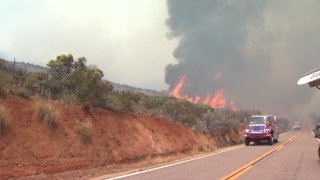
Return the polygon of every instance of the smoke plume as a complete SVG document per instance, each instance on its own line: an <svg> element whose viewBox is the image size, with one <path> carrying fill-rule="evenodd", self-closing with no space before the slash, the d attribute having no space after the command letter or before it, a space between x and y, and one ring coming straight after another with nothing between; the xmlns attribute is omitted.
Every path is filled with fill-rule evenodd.
<svg viewBox="0 0 320 180"><path fill-rule="evenodd" d="M293 0L286 0L280 1L276 0L264 1L248 0L244 1L230 0L167 0L169 18L166 22L170 30L167 37L178 39L179 43L173 54L177 63L167 65L165 80L172 91L181 78L184 77L184 85L180 91L192 97L201 96L203 100L207 93L214 93L220 91L224 91L226 98L233 101L239 109L254 108L266 113L273 113L296 118L301 117L308 113L308 117L313 110L312 106L319 106L320 99L314 101L315 93L320 93L305 86L297 86L296 82L304 73L319 67L320 48L320 22L314 17L320 17L320 3L316 0L305 1Z"/></svg>

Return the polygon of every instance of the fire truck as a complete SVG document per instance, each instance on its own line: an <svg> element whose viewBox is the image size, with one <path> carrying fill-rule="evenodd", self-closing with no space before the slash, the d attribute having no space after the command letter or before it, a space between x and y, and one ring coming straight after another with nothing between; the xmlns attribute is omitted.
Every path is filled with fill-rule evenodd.
<svg viewBox="0 0 320 180"><path fill-rule="evenodd" d="M269 115L255 115L257 116L253 116L246 118L245 117L246 128L244 136L245 140L245 145L248 146L250 145L250 142L254 142L254 143L258 144L262 142L266 142L270 145L271 145L278 142L279 136L278 118L277 116Z"/></svg>

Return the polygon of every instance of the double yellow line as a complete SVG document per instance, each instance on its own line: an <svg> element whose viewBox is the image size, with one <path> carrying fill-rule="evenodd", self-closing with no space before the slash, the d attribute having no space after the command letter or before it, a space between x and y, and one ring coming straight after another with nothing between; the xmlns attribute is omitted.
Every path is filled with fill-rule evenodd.
<svg viewBox="0 0 320 180"><path fill-rule="evenodd" d="M227 180L236 179L246 172L250 170L253 167L251 166L264 158L268 156L274 152L283 148L284 146L285 145L290 142L294 140L293 139L297 137L297 135L294 135L289 139L275 148L266 153L250 162L243 166L239 168L227 175L219 179L222 180Z"/></svg>

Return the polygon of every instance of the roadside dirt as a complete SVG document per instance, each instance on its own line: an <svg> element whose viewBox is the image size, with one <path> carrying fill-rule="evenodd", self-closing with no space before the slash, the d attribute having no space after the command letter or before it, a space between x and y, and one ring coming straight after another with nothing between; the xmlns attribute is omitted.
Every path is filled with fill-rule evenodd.
<svg viewBox="0 0 320 180"><path fill-rule="evenodd" d="M161 118L142 115L133 115L108 111L100 109L94 109L89 113L84 112L79 106L67 106L56 102L52 102L53 108L58 113L59 125L54 129L47 127L38 117L35 108L35 103L36 99L31 100L27 100L20 97L11 97L7 99L0 99L0 105L9 110L8 122L9 128L4 134L0 134L0 179L19 178L26 179L33 178L40 179L73 178L86 179L99 176L106 174L117 173L131 169L140 168L173 161L179 159L189 157L197 154L215 150L220 147L236 144L242 141L242 134L236 130L232 130L227 134L207 134L193 131L193 130ZM81 123L85 123L89 125L90 139L88 143L84 143L77 134L76 129Z"/></svg>

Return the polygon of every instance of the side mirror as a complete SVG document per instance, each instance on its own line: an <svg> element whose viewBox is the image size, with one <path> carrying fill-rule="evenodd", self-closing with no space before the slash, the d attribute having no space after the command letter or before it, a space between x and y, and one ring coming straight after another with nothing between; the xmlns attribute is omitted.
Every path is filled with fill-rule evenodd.
<svg viewBox="0 0 320 180"><path fill-rule="evenodd" d="M277 124L278 120L277 116L274 116L272 119L272 123Z"/></svg>
<svg viewBox="0 0 320 180"><path fill-rule="evenodd" d="M246 118L242 119L241 118L240 123L245 123L246 125Z"/></svg>

